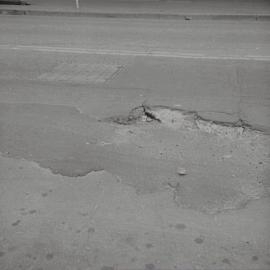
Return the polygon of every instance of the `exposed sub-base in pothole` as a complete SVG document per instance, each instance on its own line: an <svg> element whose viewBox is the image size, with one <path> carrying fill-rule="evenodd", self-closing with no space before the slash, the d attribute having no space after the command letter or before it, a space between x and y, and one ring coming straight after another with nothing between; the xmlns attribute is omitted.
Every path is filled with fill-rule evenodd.
<svg viewBox="0 0 270 270"><path fill-rule="evenodd" d="M128 115L116 116L110 117L105 119L105 121L113 122L122 125L130 125L142 122L157 122L162 124L167 127L175 129L179 129L183 128L191 130L198 130L209 133L216 134L222 136L227 136L231 137L240 136L246 133L250 134L254 132L260 132L255 130L247 123L241 119L237 121L233 122L229 122L213 121L209 119L205 119L199 115L197 111L189 111L177 108L172 108L167 106L157 105L152 106L143 104L131 110Z"/></svg>

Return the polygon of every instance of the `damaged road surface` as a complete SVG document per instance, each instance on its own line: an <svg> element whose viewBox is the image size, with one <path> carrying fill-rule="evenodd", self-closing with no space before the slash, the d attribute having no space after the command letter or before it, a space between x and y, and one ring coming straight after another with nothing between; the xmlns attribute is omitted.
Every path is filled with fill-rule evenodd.
<svg viewBox="0 0 270 270"><path fill-rule="evenodd" d="M158 159L153 160L147 157L141 158L132 155L128 152L123 151L116 145L112 141L111 135L114 132L115 128L100 123L81 113L74 108L65 106L59 106L36 104L1 104L1 143L0 148L5 157L21 158L32 161L37 162L41 167L50 169L52 173L70 177L75 177L84 176L94 171L100 171L105 170L122 178L129 183L146 192L147 188L152 189L156 188L166 176L174 177L173 163L165 162ZM154 175L153 170L157 172Z"/></svg>
<svg viewBox="0 0 270 270"><path fill-rule="evenodd" d="M19 265L27 269L31 266L50 265L51 269L73 269L78 266L93 269L172 269L177 265L179 270L201 265L210 269L267 269L269 254L269 241L265 238L269 197L269 136L246 127L219 125L194 117L194 113L185 113L160 106L134 109L126 116L108 118L103 121L92 118L73 107L60 105L30 104L2 104L0 110L1 190L5 190L0 199L2 208L1 219L7 227L10 222L10 227L3 235L1 251L1 269L6 269L9 264L14 270ZM25 232L20 238L16 237L16 230ZM243 230L243 225L251 228L253 233ZM168 251L169 258L158 255ZM125 254L125 260L119 258L120 253ZM75 264L77 255L83 258ZM248 268L248 261L252 262L252 268ZM8 237L12 231L14 240ZM67 244L59 244L64 238ZM44 256L48 262L41 261ZM29 256L23 261L22 256Z"/></svg>
<svg viewBox="0 0 270 270"><path fill-rule="evenodd" d="M269 22L231 21L158 20L31 16L1 16L0 21L0 150L0 270L224 270L270 270L270 241L269 237L270 211L270 159L269 28Z"/></svg>

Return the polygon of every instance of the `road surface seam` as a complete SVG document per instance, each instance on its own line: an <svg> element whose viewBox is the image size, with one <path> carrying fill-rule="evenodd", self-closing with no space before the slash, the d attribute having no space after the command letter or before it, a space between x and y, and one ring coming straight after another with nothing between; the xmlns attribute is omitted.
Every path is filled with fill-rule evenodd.
<svg viewBox="0 0 270 270"><path fill-rule="evenodd" d="M183 14L167 13L144 13L140 12L136 13L102 12L82 12L78 11L42 10L32 10L4 8L0 8L0 15L18 15L41 16L55 16L78 17L82 17L105 18L122 18L127 19L131 18L142 19L155 19L178 20L188 20L186 21L195 20L233 20L237 21L241 20L258 21L270 21L270 14L205 14L187 13Z"/></svg>
<svg viewBox="0 0 270 270"><path fill-rule="evenodd" d="M158 57L171 58L177 58L200 59L213 59L213 60L217 59L232 60L247 60L266 61L270 61L270 56L266 55L210 55L198 53L183 53L179 52L179 53L175 52L173 53L161 51L150 51L146 52L140 51L118 50L105 50L95 49L73 48L58 47L44 46L36 46L20 45L14 46L6 44L0 45L0 49L12 50L25 51L35 51L48 52L65 53L82 54L101 55L136 56Z"/></svg>

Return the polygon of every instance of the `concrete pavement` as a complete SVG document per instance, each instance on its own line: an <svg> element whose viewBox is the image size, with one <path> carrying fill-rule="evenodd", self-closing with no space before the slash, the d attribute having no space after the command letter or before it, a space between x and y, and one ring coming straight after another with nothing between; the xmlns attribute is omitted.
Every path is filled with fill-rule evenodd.
<svg viewBox="0 0 270 270"><path fill-rule="evenodd" d="M268 270L270 264L269 217L270 171L270 138L265 128L269 126L269 61L268 22L221 22L201 21L76 18L36 16L0 16L0 206L0 270L115 270ZM252 123L252 129L246 123Z"/></svg>
<svg viewBox="0 0 270 270"><path fill-rule="evenodd" d="M2 17L1 31L6 37L1 39L2 62L7 63L10 68L2 73L2 79L17 77L24 80L51 81L65 80L75 83L105 83L107 88L120 89L120 96L125 89L140 89L144 93L142 98L131 100L121 106L125 106L126 112L146 99L153 105L164 105L172 107L176 104L180 104L184 109L198 111L202 117L212 120L235 122L241 119L255 128L270 133L269 75L269 66L268 23L253 22L233 23L189 22L171 21L161 22L157 20L134 20L126 24L126 20L117 20L85 19L73 18L72 23L70 18L40 18L40 27L36 28L35 22L39 17ZM120 108L111 104L99 108L91 102L92 106L83 106L89 113L97 115L101 113L105 116L106 108ZM65 59L73 59L73 63L65 64ZM103 71L105 76L98 77ZM21 64L18 71L18 60ZM92 109L97 107L98 113ZM108 112L108 116L116 112ZM75 75L73 69L77 70ZM100 63L99 58L103 59Z"/></svg>
<svg viewBox="0 0 270 270"><path fill-rule="evenodd" d="M198 1L194 0L182 1L183 0L175 1L141 0L121 1L110 1L106 0L98 1L79 0L80 8L76 10L76 1L70 0L59 0L55 1L51 0L46 1L38 0L29 0L30 6L1 6L0 10L2 14L16 14L49 15L83 16L106 17L152 18L189 19L223 19L230 20L235 19L268 20L270 15L270 6L269 1L265 0L254 1L250 0L249 1L245 0L237 1L231 0L227 1L217 0L218 1L208 0Z"/></svg>

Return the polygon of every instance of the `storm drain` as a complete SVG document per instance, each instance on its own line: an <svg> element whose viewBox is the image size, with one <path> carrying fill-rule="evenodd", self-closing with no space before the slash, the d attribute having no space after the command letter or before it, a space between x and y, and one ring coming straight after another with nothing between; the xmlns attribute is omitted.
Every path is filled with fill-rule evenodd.
<svg viewBox="0 0 270 270"><path fill-rule="evenodd" d="M49 72L42 74L39 78L40 80L49 81L60 81L70 83L103 83L112 78L119 72L122 66L109 64L76 64L71 63L71 64L65 63L58 65L53 69Z"/></svg>

